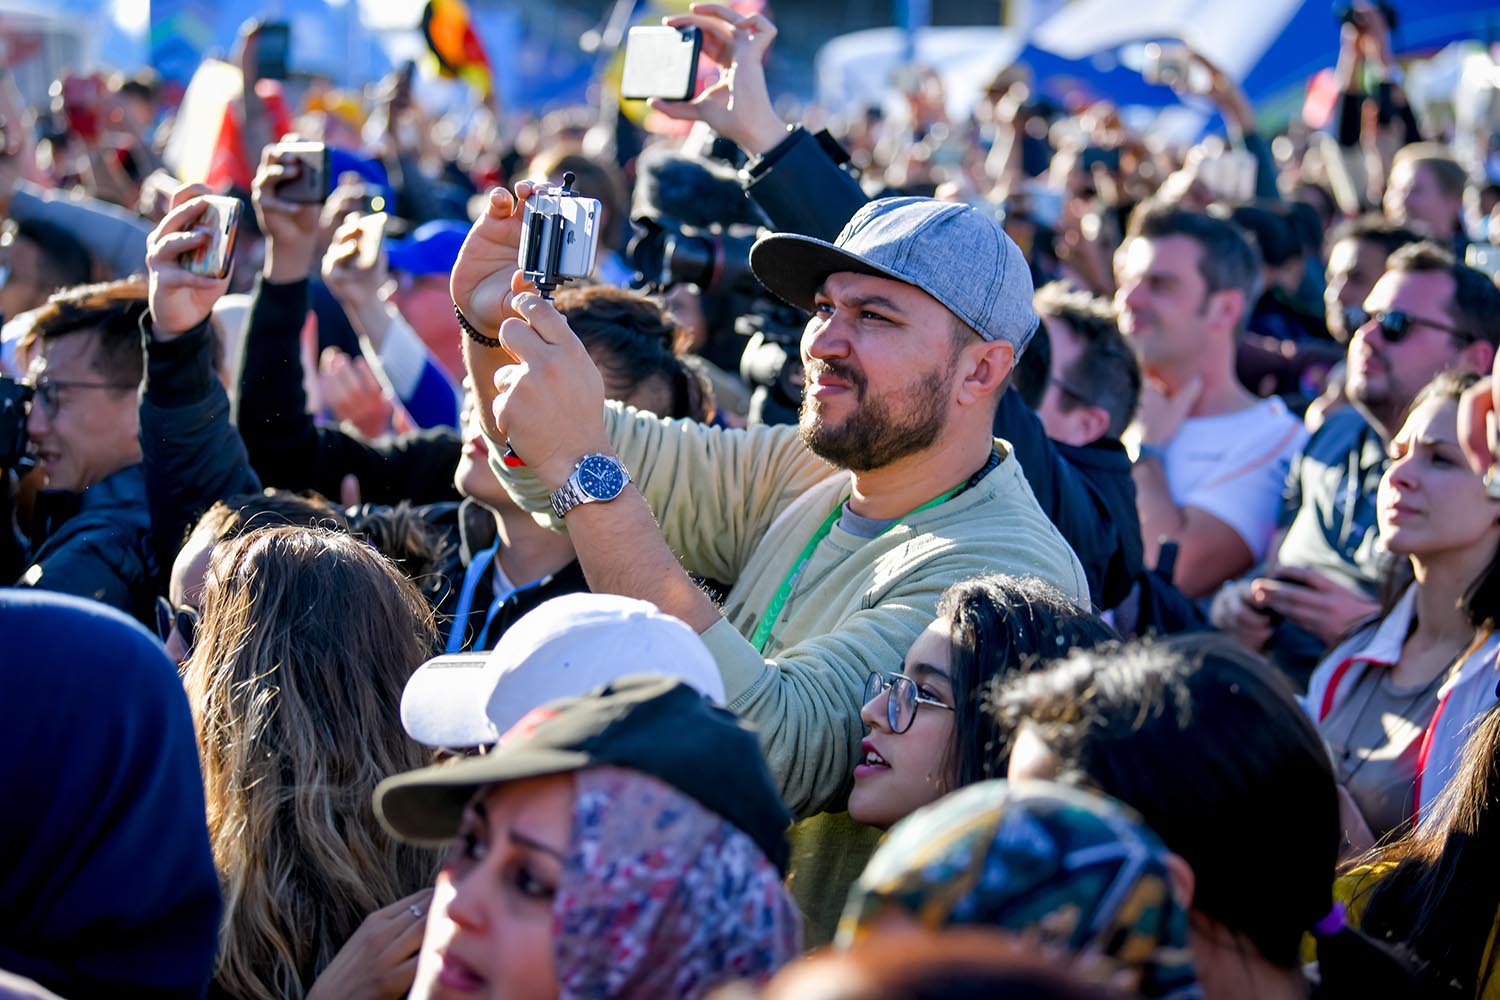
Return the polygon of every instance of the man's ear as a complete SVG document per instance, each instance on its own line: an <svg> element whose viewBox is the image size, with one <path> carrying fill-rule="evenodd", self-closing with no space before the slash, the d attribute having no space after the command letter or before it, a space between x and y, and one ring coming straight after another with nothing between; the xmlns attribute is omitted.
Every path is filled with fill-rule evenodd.
<svg viewBox="0 0 1500 1000"><path fill-rule="evenodd" d="M1164 859L1174 895L1186 907L1191 907L1193 901L1196 884L1196 877L1187 861L1176 853L1167 852Z"/></svg>
<svg viewBox="0 0 1500 1000"><path fill-rule="evenodd" d="M1495 348L1493 344L1483 340L1478 340L1469 344L1460 352L1455 367L1482 375L1488 374L1492 368L1495 356Z"/></svg>
<svg viewBox="0 0 1500 1000"><path fill-rule="evenodd" d="M959 391L959 402L968 405L987 399L1004 390L1013 367L1015 353L1013 344L1003 340L981 341L979 345L969 348L965 353L967 367Z"/></svg>
<svg viewBox="0 0 1500 1000"><path fill-rule="evenodd" d="M1209 297L1209 307L1216 325L1233 332L1238 330L1247 317L1252 304L1247 302L1244 292L1240 289L1231 288L1212 293Z"/></svg>

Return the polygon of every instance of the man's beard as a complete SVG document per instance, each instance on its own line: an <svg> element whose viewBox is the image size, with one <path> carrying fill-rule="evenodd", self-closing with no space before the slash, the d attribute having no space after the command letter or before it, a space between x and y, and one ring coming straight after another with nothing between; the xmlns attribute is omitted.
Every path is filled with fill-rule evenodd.
<svg viewBox="0 0 1500 1000"><path fill-rule="evenodd" d="M809 450L833 466L857 472L870 472L934 445L946 424L948 413L948 388L959 358L954 351L944 370L931 370L903 389L883 396L870 396L862 372L838 362L812 361L807 364L806 381L811 382L816 371L827 371L850 385L856 406L840 426L825 423L814 398L805 392L799 410L799 435Z"/></svg>

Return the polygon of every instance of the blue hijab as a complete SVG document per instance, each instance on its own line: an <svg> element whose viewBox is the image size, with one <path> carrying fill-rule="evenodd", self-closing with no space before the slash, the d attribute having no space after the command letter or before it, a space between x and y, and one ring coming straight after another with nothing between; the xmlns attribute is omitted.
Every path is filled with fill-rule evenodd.
<svg viewBox="0 0 1500 1000"><path fill-rule="evenodd" d="M209 844L193 720L178 674L154 637L119 611L93 602L43 591L0 588L0 816L0 969L21 974L72 1000L117 996L202 997L212 972L220 908L219 887Z"/></svg>

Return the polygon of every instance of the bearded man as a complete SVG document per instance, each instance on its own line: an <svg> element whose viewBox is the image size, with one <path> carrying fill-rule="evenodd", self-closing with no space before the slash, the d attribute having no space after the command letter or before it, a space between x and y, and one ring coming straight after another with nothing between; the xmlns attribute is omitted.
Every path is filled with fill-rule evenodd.
<svg viewBox="0 0 1500 1000"><path fill-rule="evenodd" d="M765 236L751 251L751 267L769 291L812 314L800 343L807 379L798 426L728 430L657 417L605 402L600 375L563 318L516 273L521 205L531 188L521 185L517 200L498 190L470 232L452 275L452 291L466 335L465 356L496 457L510 444L525 466L493 459L496 471L518 504L568 530L592 591L646 599L697 629L717 659L731 709L756 727L784 799L799 818L842 811L860 752L862 690L871 671L898 672L911 642L934 621L937 599L948 586L983 572L1041 576L1087 607L1088 584L1073 552L1040 509L1007 444L991 437L994 414L1015 360L1037 328L1028 264L998 223L966 205L914 198L880 200L862 207L834 243L788 234ZM824 938L875 836L844 821L795 839L794 889L809 919L808 942ZM694 584L688 572L734 584L721 610Z"/></svg>

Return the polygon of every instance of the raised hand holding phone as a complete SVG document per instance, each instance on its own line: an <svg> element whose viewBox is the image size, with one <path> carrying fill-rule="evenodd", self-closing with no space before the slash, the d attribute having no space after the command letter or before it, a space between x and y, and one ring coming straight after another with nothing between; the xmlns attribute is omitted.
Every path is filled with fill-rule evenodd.
<svg viewBox="0 0 1500 1000"><path fill-rule="evenodd" d="M228 276L213 277L193 273L184 262L185 258L210 246L215 238L210 231L198 226L203 216L211 211L209 190L201 185L188 185L173 194L171 209L150 235L147 242L148 304L155 336L159 339L169 339L187 332L207 319L215 303L228 289Z"/></svg>
<svg viewBox="0 0 1500 1000"><path fill-rule="evenodd" d="M279 146L270 146L263 151L259 168L252 185L252 200L260 227L267 240L263 273L267 280L277 283L286 283L306 278L312 266L316 250L321 207L320 203L299 203L282 198L280 188L297 177L300 167L296 154L282 151Z"/></svg>

